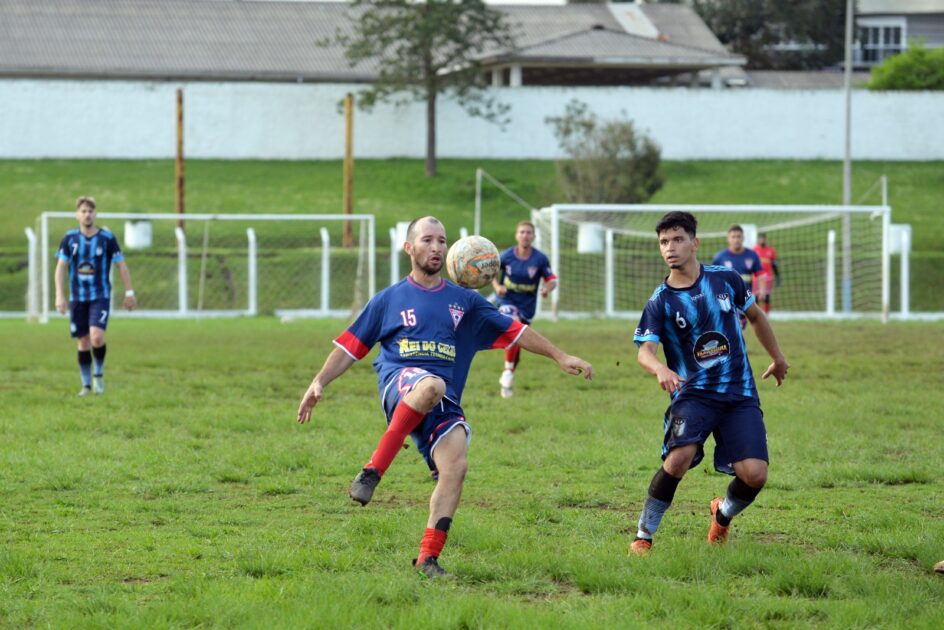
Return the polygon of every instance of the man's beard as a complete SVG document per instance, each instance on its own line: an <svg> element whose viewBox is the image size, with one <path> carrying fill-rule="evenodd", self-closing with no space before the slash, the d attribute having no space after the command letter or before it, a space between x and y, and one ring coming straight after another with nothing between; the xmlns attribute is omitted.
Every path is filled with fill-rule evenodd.
<svg viewBox="0 0 944 630"><path fill-rule="evenodd" d="M426 262L418 265L421 270L426 274L431 276L437 274L442 268L442 262L440 261L437 266L433 267L433 263Z"/></svg>

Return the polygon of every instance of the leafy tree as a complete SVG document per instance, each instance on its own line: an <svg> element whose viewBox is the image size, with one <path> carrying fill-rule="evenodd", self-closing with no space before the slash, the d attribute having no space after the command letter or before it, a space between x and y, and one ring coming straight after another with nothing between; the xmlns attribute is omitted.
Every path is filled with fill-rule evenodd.
<svg viewBox="0 0 944 630"><path fill-rule="evenodd" d="M637 131L632 121L624 117L620 119L601 120L589 110L586 104L575 99L567 104L564 116L545 118L546 122L551 125L561 147L570 159L557 162L557 179L562 192L567 201L575 203L643 203L662 187L664 180L661 170L661 148L646 135Z"/></svg>
<svg viewBox="0 0 944 630"><path fill-rule="evenodd" d="M871 70L871 80L867 87L874 90L944 90L944 48L928 49L920 42L912 41L906 51L889 57Z"/></svg>
<svg viewBox="0 0 944 630"><path fill-rule="evenodd" d="M502 124L508 107L498 103L483 90L481 67L476 58L488 49L511 49L514 44L510 26L504 13L486 6L482 0L354 0L352 7L353 33L349 35L338 32L333 41L345 47L345 53L352 66L366 60L376 60L379 65L379 78L372 86L360 92L358 101L361 108L370 109L376 102L392 100L399 105L410 101L424 101L426 105L427 140L426 145L426 176L435 176L437 171L436 148L436 109L438 95L447 93L455 97L470 115Z"/></svg>
<svg viewBox="0 0 944 630"><path fill-rule="evenodd" d="M844 49L846 0L693 0L692 5L722 43L748 59L748 67L759 69L816 69L835 64L843 59ZM778 48L777 44L798 44L795 48Z"/></svg>

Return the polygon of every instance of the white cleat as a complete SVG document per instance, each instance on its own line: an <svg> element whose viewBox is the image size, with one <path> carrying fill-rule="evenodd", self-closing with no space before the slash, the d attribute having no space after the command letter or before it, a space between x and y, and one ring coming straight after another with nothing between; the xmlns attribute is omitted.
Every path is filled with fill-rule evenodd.
<svg viewBox="0 0 944 630"><path fill-rule="evenodd" d="M94 376L93 379L93 387L95 395L100 395L104 393L105 389L104 379L103 376Z"/></svg>
<svg viewBox="0 0 944 630"><path fill-rule="evenodd" d="M77 397L84 397L89 396L91 392L91 388L88 386L83 386L79 393L78 391Z"/></svg>
<svg viewBox="0 0 944 630"><path fill-rule="evenodd" d="M503 388L505 387L501 388L501 397L507 399L507 398L511 398L513 395L513 389L511 388Z"/></svg>

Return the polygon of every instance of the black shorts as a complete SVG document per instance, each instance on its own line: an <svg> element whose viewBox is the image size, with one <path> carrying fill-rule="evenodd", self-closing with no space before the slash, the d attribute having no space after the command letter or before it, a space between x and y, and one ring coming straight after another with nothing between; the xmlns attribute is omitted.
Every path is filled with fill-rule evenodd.
<svg viewBox="0 0 944 630"><path fill-rule="evenodd" d="M96 327L106 331L110 310L110 300L106 298L83 302L70 302L70 330L72 338L78 338L88 336L90 332L90 327Z"/></svg>

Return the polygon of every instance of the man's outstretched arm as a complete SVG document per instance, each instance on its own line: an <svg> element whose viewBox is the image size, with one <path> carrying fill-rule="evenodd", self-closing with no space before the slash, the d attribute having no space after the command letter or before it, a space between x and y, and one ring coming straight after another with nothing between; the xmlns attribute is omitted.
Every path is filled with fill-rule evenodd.
<svg viewBox="0 0 944 630"><path fill-rule="evenodd" d="M304 395L298 409L297 420L301 425L310 420L312 409L320 400L324 389L327 385L345 372L356 361L343 350L336 347L328 356L322 368L314 378Z"/></svg>
<svg viewBox="0 0 944 630"><path fill-rule="evenodd" d="M545 356L557 362L561 369L570 374L583 374L586 379L592 379L592 365L580 358L566 353L530 327L527 327L518 339L517 344L522 348L531 352Z"/></svg>

